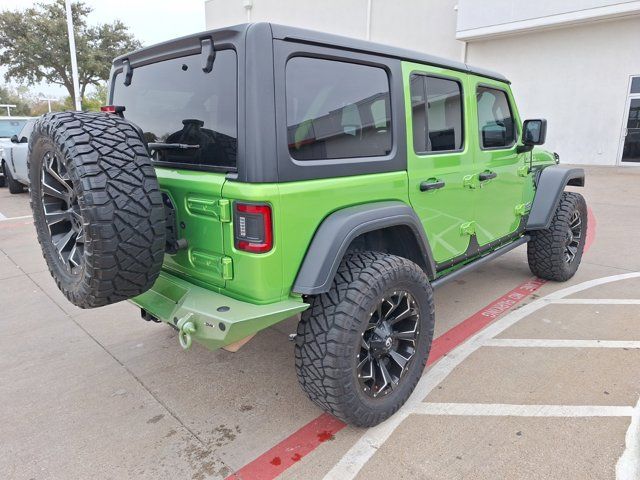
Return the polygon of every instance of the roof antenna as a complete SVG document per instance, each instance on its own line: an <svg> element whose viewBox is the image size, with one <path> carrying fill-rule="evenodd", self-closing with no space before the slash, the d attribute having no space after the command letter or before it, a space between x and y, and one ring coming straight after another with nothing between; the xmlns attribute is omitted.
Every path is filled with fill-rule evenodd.
<svg viewBox="0 0 640 480"><path fill-rule="evenodd" d="M206 38L201 40L201 44L202 48L201 52L202 58L202 68L203 72L208 73L212 71L213 65L215 58L216 53L214 47L212 38Z"/></svg>

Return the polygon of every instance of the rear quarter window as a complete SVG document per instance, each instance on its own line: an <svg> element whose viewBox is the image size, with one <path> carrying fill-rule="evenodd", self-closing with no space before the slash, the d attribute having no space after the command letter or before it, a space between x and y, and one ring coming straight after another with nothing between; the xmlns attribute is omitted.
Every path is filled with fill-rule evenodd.
<svg viewBox="0 0 640 480"><path fill-rule="evenodd" d="M120 73L114 79L112 104L126 107L124 115L142 129L147 142L160 143L175 143L200 146L196 148L180 150L159 150L154 153L154 159L159 162L221 168L231 170L236 168L237 142L237 62L235 50L217 51L212 71L207 73L202 71L200 55L181 57L134 68L131 84L125 87Z"/></svg>
<svg viewBox="0 0 640 480"><path fill-rule="evenodd" d="M384 156L391 152L392 146L391 115L389 81L387 72L382 68L346 62L307 57L294 57L286 63L286 77L287 139L290 156L299 161Z"/></svg>

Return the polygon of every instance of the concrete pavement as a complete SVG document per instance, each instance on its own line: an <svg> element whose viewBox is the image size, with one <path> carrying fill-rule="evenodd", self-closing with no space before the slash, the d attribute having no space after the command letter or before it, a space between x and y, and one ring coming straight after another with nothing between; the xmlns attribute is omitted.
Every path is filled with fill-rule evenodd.
<svg viewBox="0 0 640 480"><path fill-rule="evenodd" d="M0 189L0 213L10 220L0 221L0 303L4 314L0 319L0 407L1 429L0 470L6 478L26 479L123 478L225 478L316 418L321 412L299 391L293 366L293 348L286 336L295 330L295 318L263 331L237 353L211 352L197 346L183 353L171 328L142 321L137 308L125 303L94 310L81 310L68 303L52 281L41 255L29 217L28 194L14 195ZM595 345L604 342L640 342L640 305L629 302L640 298L640 278L619 279L567 294L561 303L543 300L563 289L597 279L640 271L640 252L637 248L640 170L628 168L590 168L584 193L598 223L596 238L575 278L564 284L548 283L478 335L483 335L507 318L506 327L483 341L463 359L456 349L428 369L422 381L433 387L392 425L370 431L346 427L281 474L281 479L366 478L373 474L396 478L615 478L617 462L630 449L626 439L640 394L637 370L640 354L634 343ZM443 334L530 277L523 247L438 290L436 336ZM387 437L364 456L355 454L386 429ZM594 341L594 344L557 344L561 341ZM456 358L461 360L445 373L444 367Z"/></svg>

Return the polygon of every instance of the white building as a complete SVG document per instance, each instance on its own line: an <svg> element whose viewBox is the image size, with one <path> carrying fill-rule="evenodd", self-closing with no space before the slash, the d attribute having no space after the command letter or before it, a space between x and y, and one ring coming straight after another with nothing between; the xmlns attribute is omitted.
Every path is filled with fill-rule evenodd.
<svg viewBox="0 0 640 480"><path fill-rule="evenodd" d="M371 40L464 61L470 64L499 71L510 79L523 118L545 117L549 123L547 147L559 153L563 162L605 165L640 165L640 1L628 0L400 0L324 0L318 3L307 0L206 0L205 7L207 29L240 23L265 21L290 25Z"/></svg>

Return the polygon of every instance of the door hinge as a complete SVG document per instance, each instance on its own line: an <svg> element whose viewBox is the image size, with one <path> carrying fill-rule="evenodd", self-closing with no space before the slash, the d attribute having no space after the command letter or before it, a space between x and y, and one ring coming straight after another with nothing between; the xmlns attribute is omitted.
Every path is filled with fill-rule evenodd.
<svg viewBox="0 0 640 480"><path fill-rule="evenodd" d="M525 177L529 175L529 166L527 165L521 165L517 170L517 175L521 177Z"/></svg>
<svg viewBox="0 0 640 480"><path fill-rule="evenodd" d="M467 175L463 177L463 187L465 188L469 188L474 189L477 187L478 183L477 175Z"/></svg>
<svg viewBox="0 0 640 480"><path fill-rule="evenodd" d="M219 199L218 202L218 215L219 221L223 223L227 223L231 221L231 202L227 199Z"/></svg>
<svg viewBox="0 0 640 480"><path fill-rule="evenodd" d="M463 235L468 235L470 236L475 234L476 232L476 222L474 221L469 221L471 222L466 222L460 225L460 234Z"/></svg>
<svg viewBox="0 0 640 480"><path fill-rule="evenodd" d="M221 260L221 268L222 278L225 280L232 280L233 278L233 263L231 258L229 257L222 257Z"/></svg>
<svg viewBox="0 0 640 480"><path fill-rule="evenodd" d="M515 206L515 214L518 216L523 216L527 214L529 210L530 204L528 203L522 203L524 204L519 204Z"/></svg>

